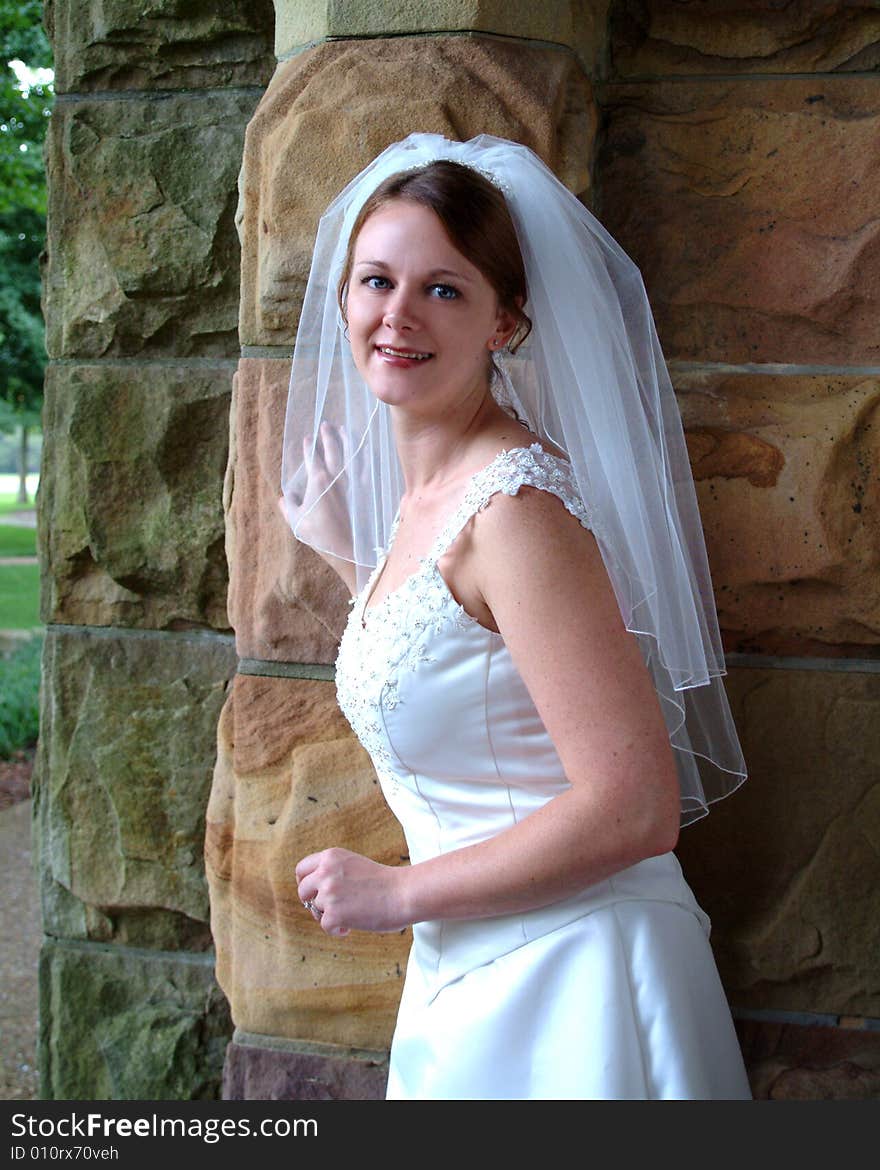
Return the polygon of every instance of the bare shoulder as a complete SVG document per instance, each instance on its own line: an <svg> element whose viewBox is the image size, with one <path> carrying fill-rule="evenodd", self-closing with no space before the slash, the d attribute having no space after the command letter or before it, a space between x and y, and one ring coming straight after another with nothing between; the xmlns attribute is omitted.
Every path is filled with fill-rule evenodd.
<svg viewBox="0 0 880 1170"><path fill-rule="evenodd" d="M618 613L604 563L594 534L558 495L543 489L523 484L514 495L498 491L474 519L472 546L477 576L497 598L498 592L531 595L552 586L549 600L571 590L578 593L583 601L584 591L594 595L597 589L614 603L609 618Z"/></svg>

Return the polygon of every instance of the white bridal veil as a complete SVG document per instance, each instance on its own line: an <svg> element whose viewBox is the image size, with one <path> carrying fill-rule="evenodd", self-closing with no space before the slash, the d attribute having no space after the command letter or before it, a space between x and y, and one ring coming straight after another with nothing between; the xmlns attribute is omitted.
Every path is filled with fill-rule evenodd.
<svg viewBox="0 0 880 1170"><path fill-rule="evenodd" d="M389 176L444 158L476 168L503 192L515 225L525 265L532 333L514 356L506 358L505 395L532 431L562 449L570 459L582 498L596 521L595 533L626 627L636 635L659 697L679 768L683 824L703 814L708 803L730 793L747 774L721 679L725 669L700 518L679 413L639 270L600 224L533 153L522 145L485 135L460 144L431 134L415 134L385 150L340 193L321 218L294 354L284 436L282 486L287 514L298 540L354 564L362 588L386 543L403 489L388 409L373 397L354 366L336 299L351 229L367 197ZM346 439L332 476L313 474L323 422Z"/></svg>

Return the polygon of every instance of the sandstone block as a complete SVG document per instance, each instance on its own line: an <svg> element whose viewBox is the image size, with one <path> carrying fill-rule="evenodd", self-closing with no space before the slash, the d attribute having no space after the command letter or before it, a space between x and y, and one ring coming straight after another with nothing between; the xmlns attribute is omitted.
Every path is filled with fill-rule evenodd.
<svg viewBox="0 0 880 1170"><path fill-rule="evenodd" d="M465 139L482 132L515 139L535 149L574 191L587 192L594 117L587 77L569 52L480 37L393 38L389 39L324 43L281 64L247 131L242 178L242 293L240 334L243 345L293 344L318 219L333 196L383 148L417 130Z"/></svg>
<svg viewBox="0 0 880 1170"><path fill-rule="evenodd" d="M604 39L604 29L608 0L547 0L537 5L526 0L411 0L390 4L377 0L311 0L306 5L299 0L276 0L276 52L280 59L297 48L327 37L373 37L414 33L429 33L461 31L490 33L564 45L577 51L588 69L596 58Z"/></svg>
<svg viewBox="0 0 880 1170"><path fill-rule="evenodd" d="M110 636L87 632L65 633L48 630L44 651L40 749L36 802L44 924L46 933L167 948L207 946L208 899L203 866L204 817L214 759L216 723L236 658L228 641L194 636Z"/></svg>
<svg viewBox="0 0 880 1170"><path fill-rule="evenodd" d="M206 364L111 364L49 366L46 385L44 469L39 498L40 546L43 569L42 617L51 622L179 628L195 624L228 630L222 487L228 444L228 417L233 369L227 363Z"/></svg>
<svg viewBox="0 0 880 1170"><path fill-rule="evenodd" d="M40 1038L41 1094L44 1098L70 1100L173 1100L212 1099L219 1096L224 1053L231 1031L228 1008L215 983L210 962L196 956L148 954L141 951L53 941L44 944L40 966Z"/></svg>
<svg viewBox="0 0 880 1170"><path fill-rule="evenodd" d="M781 376L673 369L699 500L722 631L727 649L791 655L876 656L880 642L880 597L876 586L880 569L880 532L875 520L880 506L880 482L872 470L880 460L880 430L876 422L880 396L880 380L875 376Z"/></svg>
<svg viewBox="0 0 880 1170"><path fill-rule="evenodd" d="M224 1067L223 1100L384 1100L388 1071L388 1060L386 1054L343 1051L334 1048L323 1051L300 1051L294 1043L273 1042L270 1047L254 1043L259 1038L237 1035L227 1050Z"/></svg>
<svg viewBox="0 0 880 1170"><path fill-rule="evenodd" d="M696 6L688 0L623 0L613 6L610 37L612 74L620 77L637 74L802 73L877 69L880 58L880 16L873 5L855 5L844 0L817 5L808 0L776 6L752 0L719 0Z"/></svg>
<svg viewBox="0 0 880 1170"><path fill-rule="evenodd" d="M229 998L236 1027L254 1033L375 1049L389 1044L409 945L408 932L387 935L358 932L338 940L323 933L298 899L294 866L301 857L332 845L344 846L387 864L400 864L407 856L402 836L381 796L372 767L337 707L331 683L238 675L218 728L218 756L207 817L206 863L211 893L211 923L217 951L217 978Z"/></svg>
<svg viewBox="0 0 880 1170"><path fill-rule="evenodd" d="M140 0L104 0L84 6L74 0L50 0L44 5L46 22L55 48L55 86L58 93L115 89L163 89L265 84L275 63L272 50L273 6L270 0L222 0L218 3L185 5L163 3L146 5Z"/></svg>
<svg viewBox="0 0 880 1170"><path fill-rule="evenodd" d="M236 319L238 300L239 250L233 221L244 130L257 101L253 91L211 92L144 96L142 100L87 100L61 104L55 110L50 128L47 163L50 202L48 260L44 284L48 351L52 357L130 355L134 354L223 355L237 352Z"/></svg>
<svg viewBox="0 0 880 1170"><path fill-rule="evenodd" d="M681 834L678 849L688 879L713 922L712 940L724 984L733 1007L866 1016L880 1015L877 970L880 936L875 894L880 878L880 718L880 673L738 667L731 670L727 689L751 777L742 788Z"/></svg>
<svg viewBox="0 0 880 1170"><path fill-rule="evenodd" d="M242 359L236 383L234 414L235 444L230 456L230 475L227 487L227 551L230 567L229 612L241 657L307 663L332 663L348 612L348 593L339 578L315 553L295 540L277 505L280 493L281 449L290 367L289 359Z"/></svg>
<svg viewBox="0 0 880 1170"><path fill-rule="evenodd" d="M874 193L880 184L880 140L875 85L865 78L819 78L609 86L604 92L608 117L606 142L598 163L600 217L642 268L667 358L702 361L877 364L880 347L876 325L880 303L880 235Z"/></svg>
<svg viewBox="0 0 880 1170"><path fill-rule="evenodd" d="M749 1073L753 1094L756 1100L876 1100L880 1094L880 1033L874 1030L828 1026L808 1026L747 1019L737 1021L737 1031Z"/></svg>

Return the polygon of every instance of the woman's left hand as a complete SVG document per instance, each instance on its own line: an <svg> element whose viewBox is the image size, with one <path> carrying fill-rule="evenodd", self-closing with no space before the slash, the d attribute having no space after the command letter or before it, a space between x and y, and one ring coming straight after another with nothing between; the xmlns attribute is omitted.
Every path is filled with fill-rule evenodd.
<svg viewBox="0 0 880 1170"><path fill-rule="evenodd" d="M408 925L402 904L402 889L407 867L392 867L383 865L343 848L334 847L305 857L296 866L299 896L326 933L339 937L354 929L379 932L399 930Z"/></svg>

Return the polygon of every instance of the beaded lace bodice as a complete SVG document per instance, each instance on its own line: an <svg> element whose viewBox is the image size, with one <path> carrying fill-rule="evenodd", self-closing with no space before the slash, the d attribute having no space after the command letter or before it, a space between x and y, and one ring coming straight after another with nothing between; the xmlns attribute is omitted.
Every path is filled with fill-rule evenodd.
<svg viewBox="0 0 880 1170"><path fill-rule="evenodd" d="M535 445L502 451L492 462L472 477L461 501L441 529L420 567L397 588L371 607L366 606L386 561L397 529L394 522L387 547L362 592L354 599L335 665L338 703L373 761L380 779L395 784L403 766L388 738L387 717L401 702L401 683L417 669L434 661L439 636L453 631L472 637L475 653L484 654L487 643L503 646L501 636L480 625L453 597L437 565L468 521L500 491L513 496L525 485L552 492L585 527L594 529L567 462Z"/></svg>

